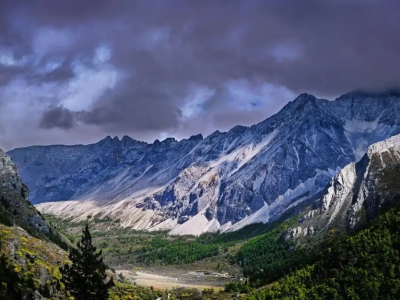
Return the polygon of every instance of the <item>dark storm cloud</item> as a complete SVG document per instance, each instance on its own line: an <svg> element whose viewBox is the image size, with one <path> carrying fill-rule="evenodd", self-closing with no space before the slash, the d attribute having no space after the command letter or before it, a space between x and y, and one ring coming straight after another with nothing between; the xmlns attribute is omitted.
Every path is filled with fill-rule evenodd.
<svg viewBox="0 0 400 300"><path fill-rule="evenodd" d="M65 129L69 129L73 127L74 123L74 113L67 109L61 106L57 106L57 107L50 108L43 113L42 118L40 122L40 127L45 129L58 128Z"/></svg>
<svg viewBox="0 0 400 300"><path fill-rule="evenodd" d="M40 123L41 128L70 128L72 143L79 129L72 124L102 128L96 134L129 133L151 140L161 132L169 132L177 135L194 134L204 130L204 120L211 124L208 131L241 123L247 125L257 122L275 112L294 94L305 92L331 97L358 88L381 89L399 85L400 79L400 5L399 1L381 0L304 0L186 1L182 0L160 1L141 1L123 0L115 2L103 0L68 1L28 0L2 0L0 15L0 47L12 52L15 62L1 68L0 85L7 87L16 79L24 78L28 85L52 85L50 94L52 109L44 111ZM69 96L78 89L98 89L106 80L95 76L90 85L76 84L79 80L85 83L87 73L103 72L102 78L115 71L118 75L116 82L100 93L86 98L86 90L77 97ZM196 106L202 108L191 115L185 109L188 102L197 100L195 90L201 87L213 91L212 96ZM250 92L266 84L288 91L276 93L259 92L263 105L250 109L242 109L258 95ZM100 47L110 48L111 57L102 66L93 62L93 53ZM232 96L231 88L237 80L246 80L248 88L243 92ZM53 61L62 61L54 68L46 69ZM83 73L77 66L77 62L90 70ZM62 95L69 95L68 104L64 104ZM82 108L82 100L88 104ZM62 120L57 120L57 113Z"/></svg>
<svg viewBox="0 0 400 300"><path fill-rule="evenodd" d="M77 113L77 120L81 121L87 124L94 125L103 125L111 129L119 131L124 131L127 127L142 131L157 131L173 128L178 126L178 118L180 113L178 109L171 109L171 104L167 101L170 96L150 89L144 91L132 89L119 91L110 95L107 92L98 103L95 108L90 111L81 111Z"/></svg>

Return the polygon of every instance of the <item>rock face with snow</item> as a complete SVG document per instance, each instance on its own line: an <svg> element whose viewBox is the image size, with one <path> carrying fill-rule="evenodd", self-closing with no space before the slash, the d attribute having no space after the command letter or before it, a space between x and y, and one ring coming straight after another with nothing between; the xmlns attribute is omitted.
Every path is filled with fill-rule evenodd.
<svg viewBox="0 0 400 300"><path fill-rule="evenodd" d="M367 221L376 217L379 211L384 205L393 203L400 200L400 183L396 183L395 188L388 186L387 181L394 180L398 182L398 178L387 178L387 172L394 168L400 169L400 135L396 135L384 141L373 144L368 148L367 152L359 162L355 163L351 163L342 169L340 173L336 175L322 193L316 200L312 206L307 209L302 214L299 221L300 224L289 230L283 239L290 240L297 239L306 236L305 232L311 228L313 234L323 234L331 229L343 231L350 231L363 226ZM400 170L394 174L400 174Z"/></svg>
<svg viewBox="0 0 400 300"><path fill-rule="evenodd" d="M285 106L280 112L260 123L250 127L236 126L226 133L216 132L205 138L200 135L180 141L171 138L151 144L136 141L126 136L121 139L108 137L96 144L69 146L35 146L13 150L8 153L19 167L23 179L31 190L31 200L44 212L84 219L88 214L100 218L108 216L118 218L123 226L131 226L138 229L170 229L174 233L187 233L198 234L204 231L236 229L253 222L264 222L277 218L289 208L310 198L325 187L334 175L348 164L361 158L370 144L381 141L400 132L400 92L373 94L354 92L343 95L334 101L318 99L311 95L303 94ZM325 205L330 205L328 198Z"/></svg>

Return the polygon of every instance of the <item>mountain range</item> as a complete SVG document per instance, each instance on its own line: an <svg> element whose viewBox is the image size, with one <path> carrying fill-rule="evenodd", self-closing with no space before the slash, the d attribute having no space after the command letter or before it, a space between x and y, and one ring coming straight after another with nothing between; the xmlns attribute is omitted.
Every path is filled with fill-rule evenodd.
<svg viewBox="0 0 400 300"><path fill-rule="evenodd" d="M95 144L67 146L59 145L18 148L7 153L18 166L22 179L30 190L30 199L40 211L78 220L109 217L119 221L122 226L150 230L168 230L173 234L199 234L203 232L236 230L250 223L274 221L297 205L310 202L326 192L333 180L348 170L347 165L363 160L368 147L400 133L400 92L394 91L375 93L356 91L344 95L331 102L308 94L301 94L275 115L253 126L237 126L224 133L217 131L205 138L200 134L180 141L170 138L150 144L134 140L126 136L121 139L108 137Z"/></svg>

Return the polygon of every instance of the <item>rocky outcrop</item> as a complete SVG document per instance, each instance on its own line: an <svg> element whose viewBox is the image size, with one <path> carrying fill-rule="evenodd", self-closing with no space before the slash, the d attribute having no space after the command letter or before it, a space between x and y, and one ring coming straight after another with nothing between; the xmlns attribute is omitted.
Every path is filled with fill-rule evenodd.
<svg viewBox="0 0 400 300"><path fill-rule="evenodd" d="M1 204L6 211L12 214L12 219L18 224L32 228L43 234L48 235L49 233L49 226L30 202L28 198L29 192L28 188L22 182L17 170L16 166L8 156L0 148L0 196Z"/></svg>
<svg viewBox="0 0 400 300"><path fill-rule="evenodd" d="M2 285L0 289L1 299L67 299L68 295L65 290L60 289L59 275L57 263L67 259L66 252L50 241L54 241L65 248L71 244L47 222L30 202L28 196L30 191L22 182L16 166L9 157L0 148L0 242L1 274L7 274L8 278L1 278Z"/></svg>
<svg viewBox="0 0 400 300"><path fill-rule="evenodd" d="M24 229L31 235L42 239L46 241L52 241L62 248L66 249L71 246L71 243L48 222L43 217L41 213L33 206L29 200L29 190L26 185L22 182L16 165L12 161L9 156L5 154L3 150L0 149L0 223L10 226L18 226Z"/></svg>
<svg viewBox="0 0 400 300"><path fill-rule="evenodd" d="M284 240L293 240L307 236L311 227L322 236L330 230L341 231L352 231L364 226L367 221L376 217L381 208L400 200L400 182L397 180L400 173L400 135L396 135L384 141L374 144L369 147L367 152L359 162L349 164L337 175L332 180L325 190L322 196L316 199L313 205L300 215L299 226L290 229L286 232Z"/></svg>

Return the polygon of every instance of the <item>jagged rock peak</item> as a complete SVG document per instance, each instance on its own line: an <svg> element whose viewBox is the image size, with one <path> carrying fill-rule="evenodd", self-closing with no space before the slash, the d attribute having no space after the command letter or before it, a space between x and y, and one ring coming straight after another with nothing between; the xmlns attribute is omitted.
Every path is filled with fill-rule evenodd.
<svg viewBox="0 0 400 300"><path fill-rule="evenodd" d="M148 143L134 139L127 135L124 135L120 141L121 143L126 145L129 144L129 145L136 144L148 144Z"/></svg>
<svg viewBox="0 0 400 300"><path fill-rule="evenodd" d="M224 134L218 130L215 131L206 138L212 139L216 137L222 135L220 134Z"/></svg>
<svg viewBox="0 0 400 300"><path fill-rule="evenodd" d="M296 98L292 101L290 102L302 102L315 101L317 99L314 95L306 93L303 93L301 94Z"/></svg>
<svg viewBox="0 0 400 300"><path fill-rule="evenodd" d="M298 106L297 107L304 105L304 106L308 104L315 105L316 105L319 100L315 96L310 94L305 93L300 95L292 102L294 103Z"/></svg>
<svg viewBox="0 0 400 300"><path fill-rule="evenodd" d="M120 141L118 137L116 135L113 139L109 134L107 137L101 140L97 143L95 144L100 145L119 145Z"/></svg>
<svg viewBox="0 0 400 300"><path fill-rule="evenodd" d="M163 143L170 143L177 142L177 140L176 139L172 137L170 137L166 138L166 139L161 142Z"/></svg>
<svg viewBox="0 0 400 300"><path fill-rule="evenodd" d="M124 145L130 145L136 142L139 142L126 135L124 135L121 140L121 143Z"/></svg>
<svg viewBox="0 0 400 300"><path fill-rule="evenodd" d="M229 129L229 133L234 134L239 134L243 133L247 128L248 130L248 127L240 125L238 125L234 127L230 130Z"/></svg>
<svg viewBox="0 0 400 300"><path fill-rule="evenodd" d="M199 141L203 140L203 135L201 134L196 134L198 135L193 135L188 139L191 141Z"/></svg>
<svg viewBox="0 0 400 300"><path fill-rule="evenodd" d="M112 142L112 140L111 136L107 135L109 136L107 136L103 139L98 142L98 144L103 144Z"/></svg>
<svg viewBox="0 0 400 300"><path fill-rule="evenodd" d="M290 101L283 107L282 111L285 112L289 112L297 110L302 107L304 107L309 106L306 104L312 104L310 105L314 106L320 101L324 101L320 99L318 99L313 95L305 93L304 93L302 94L301 94L292 101Z"/></svg>
<svg viewBox="0 0 400 300"><path fill-rule="evenodd" d="M124 135L121 140L120 143L123 148L127 148L131 147L135 145L146 144L143 142L135 140L130 137L126 135Z"/></svg>
<svg viewBox="0 0 400 300"><path fill-rule="evenodd" d="M134 139L127 135L124 135L121 140L121 141L128 140L134 140Z"/></svg>
<svg viewBox="0 0 400 300"><path fill-rule="evenodd" d="M145 142L136 140L126 135L123 136L120 140L118 136L113 137L115 138L110 138L112 137L108 135L108 136L93 145L118 145L116 146L121 145L124 147L128 147L132 146L136 144L144 144L142 145L148 144Z"/></svg>

